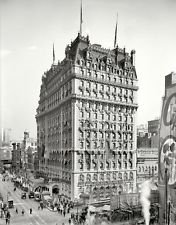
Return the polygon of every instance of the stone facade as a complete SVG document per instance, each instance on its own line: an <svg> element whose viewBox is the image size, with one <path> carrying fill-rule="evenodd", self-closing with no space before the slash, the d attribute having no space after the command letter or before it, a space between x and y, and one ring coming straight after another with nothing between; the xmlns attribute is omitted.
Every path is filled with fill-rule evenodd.
<svg viewBox="0 0 176 225"><path fill-rule="evenodd" d="M73 200L78 197L82 193L89 193L92 199L102 199L110 197L111 193L126 192L134 192L136 188L136 121L137 101L136 96L138 88L137 83L137 77L134 63L135 51L131 51L131 54L127 53L125 49L116 48L112 50L106 49L97 44L91 45L88 37L83 37L78 34L77 38L65 50L65 59L57 65L53 64L50 70L43 75L40 93L40 98L36 116L37 126L37 136L40 165L39 169L41 173L47 175L51 179L59 178L59 193Z"/></svg>

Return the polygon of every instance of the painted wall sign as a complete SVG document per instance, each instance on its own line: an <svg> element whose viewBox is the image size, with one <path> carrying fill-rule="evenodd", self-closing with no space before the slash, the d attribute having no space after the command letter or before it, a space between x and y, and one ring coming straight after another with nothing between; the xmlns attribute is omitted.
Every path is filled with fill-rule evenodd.
<svg viewBox="0 0 176 225"><path fill-rule="evenodd" d="M166 200L170 201L171 209L176 201L176 196L174 191L176 186L176 83L169 83L168 85L168 81L172 80L173 76L171 74L166 76L165 83L165 95L163 99L162 111L161 115L160 126L160 132L159 155L159 184L158 188L159 192L159 205L160 203L159 212L159 224L165 224L166 208ZM176 224L176 213L170 210L170 224ZM165 181L165 168L168 167L167 186ZM167 191L168 194L166 196L166 187L168 188Z"/></svg>
<svg viewBox="0 0 176 225"><path fill-rule="evenodd" d="M160 183L164 183L165 169L167 166L168 170L168 185L172 185L176 184L176 135L175 131L176 127L176 93L172 93L168 94L167 97L165 97L163 101L163 105L160 128L160 139L159 160L159 173Z"/></svg>

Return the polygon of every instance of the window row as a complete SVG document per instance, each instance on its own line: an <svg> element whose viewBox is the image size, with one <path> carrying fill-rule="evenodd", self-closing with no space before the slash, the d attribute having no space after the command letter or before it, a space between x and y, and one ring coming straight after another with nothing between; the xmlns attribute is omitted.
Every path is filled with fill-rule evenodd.
<svg viewBox="0 0 176 225"><path fill-rule="evenodd" d="M101 61L98 63L88 61L80 60L77 61L78 65L80 65L80 67L83 72L83 67L87 67L86 68L88 71L88 73L93 72L98 75L97 73L100 71L105 71L107 73L112 76L112 74L120 76L123 76L133 78L135 77L135 72L131 70L127 70L119 69L109 64L111 59L107 59L107 63L106 63L103 61ZM126 62L125 66L126 68L129 66L128 62Z"/></svg>
<svg viewBox="0 0 176 225"><path fill-rule="evenodd" d="M133 114L135 112L135 108L131 106L114 105L113 104L101 103L90 102L78 101L78 102L77 106L81 109L89 109L95 111L100 111L107 112L118 113L129 114Z"/></svg>
<svg viewBox="0 0 176 225"><path fill-rule="evenodd" d="M127 159L129 160L124 159L123 163L121 159L119 159L116 161L108 162L110 161L102 162L99 163L94 160L93 159L91 164L90 159L88 162L87 159L84 163L84 160L80 160L80 159L76 162L78 162L78 168L81 170L89 170L93 169L95 171L99 170L97 169L103 170L107 169L108 170L113 169L117 170L115 169L131 169L133 168L133 164L132 159ZM109 157L110 159L110 156L106 156Z"/></svg>
<svg viewBox="0 0 176 225"><path fill-rule="evenodd" d="M128 149L133 150L133 143L127 142L128 143L124 142L123 143L121 142L111 142L111 146L110 144L108 148L107 145L104 141L91 141L85 140L87 141L80 141L80 146L79 144L80 149L88 149L90 150L91 148L96 149L100 148L101 149L107 149L105 148L114 149L120 149L118 150L126 149L126 150Z"/></svg>
<svg viewBox="0 0 176 225"><path fill-rule="evenodd" d="M49 97L47 102L48 108L50 108L56 106L61 100L65 98L72 93L72 89L71 82L69 82L67 83L63 86L56 92L51 96Z"/></svg>
<svg viewBox="0 0 176 225"><path fill-rule="evenodd" d="M101 92L99 91L104 92L115 93L128 95L128 94L132 96L134 95L134 91L130 89L123 88L110 85L100 84L93 82L88 81L80 80L80 84L79 89L82 90L88 90L92 91L95 90L97 92Z"/></svg>
<svg viewBox="0 0 176 225"><path fill-rule="evenodd" d="M118 96L116 95L111 94L107 92L105 93L101 92L98 94L95 90L92 92L89 90L85 90L87 91L80 90L79 93L79 95L83 96L87 96L90 97L103 99L108 100L112 100L121 102L132 103L134 102L134 97L132 96L127 96L125 95L123 96L119 94Z"/></svg>
<svg viewBox="0 0 176 225"><path fill-rule="evenodd" d="M86 175L82 174L79 175L78 182L84 182L99 181L110 180L108 181L112 180L116 180L116 179L120 180L124 179L122 180L133 180L134 178L133 172L127 173L128 172L123 173L117 172L110 173L111 172L107 173L98 173L100 174L94 173L93 175L89 174Z"/></svg>
<svg viewBox="0 0 176 225"><path fill-rule="evenodd" d="M79 134L80 134L79 137L81 138L85 138L100 139L108 138L111 139L117 139L115 138L126 140L131 140L129 141L133 140L133 134L131 133L124 133L122 136L122 133L117 132L117 133L113 131L114 132L109 133L111 132L95 132L97 131L89 132L90 131L84 132L80 131ZM109 129L108 127L104 129Z"/></svg>
<svg viewBox="0 0 176 225"><path fill-rule="evenodd" d="M80 111L80 118L89 118L99 120L97 119L102 120L117 121L126 123L130 122L128 123L133 123L134 119L134 117L132 116L124 116L117 114L116 115L109 113L102 113L86 111ZM88 123L89 125L89 121L85 121Z"/></svg>
<svg viewBox="0 0 176 225"><path fill-rule="evenodd" d="M87 121L80 121L79 128L80 131L84 131L83 130L88 128L88 129L92 128L99 129L111 129L111 128L113 129L112 132L118 131L125 132L131 131L132 133L133 129L133 126L134 128L133 124L127 124L127 121L124 122L120 121L117 123L113 123L105 121L106 122L95 122L89 121L85 120ZM134 119L130 120L133 121L133 120ZM122 116L120 119L121 120Z"/></svg>
<svg viewBox="0 0 176 225"><path fill-rule="evenodd" d="M157 172L158 168L159 167L155 166L151 165L152 166L139 166L138 168L138 172L140 172L147 173L145 172L152 174L154 174L154 172Z"/></svg>

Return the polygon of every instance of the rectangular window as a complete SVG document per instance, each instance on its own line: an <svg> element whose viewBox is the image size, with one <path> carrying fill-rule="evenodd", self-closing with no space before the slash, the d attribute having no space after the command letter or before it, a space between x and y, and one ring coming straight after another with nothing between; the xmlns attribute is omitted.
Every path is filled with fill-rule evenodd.
<svg viewBox="0 0 176 225"><path fill-rule="evenodd" d="M80 132L80 137L83 138L83 132Z"/></svg>
<svg viewBox="0 0 176 225"><path fill-rule="evenodd" d="M97 113L94 114L94 119L97 119Z"/></svg>
<svg viewBox="0 0 176 225"><path fill-rule="evenodd" d="M87 132L87 138L90 138L90 132Z"/></svg>
<svg viewBox="0 0 176 225"><path fill-rule="evenodd" d="M80 142L80 148L83 149L83 142Z"/></svg>

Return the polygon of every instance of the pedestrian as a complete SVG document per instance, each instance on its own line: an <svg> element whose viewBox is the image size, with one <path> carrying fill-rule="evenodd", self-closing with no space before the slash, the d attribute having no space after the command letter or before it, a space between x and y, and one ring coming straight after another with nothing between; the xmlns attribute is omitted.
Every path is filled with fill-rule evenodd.
<svg viewBox="0 0 176 225"><path fill-rule="evenodd" d="M68 214L70 211L70 209L68 205L67 212Z"/></svg>
<svg viewBox="0 0 176 225"><path fill-rule="evenodd" d="M22 215L24 215L24 209L22 209Z"/></svg>
<svg viewBox="0 0 176 225"><path fill-rule="evenodd" d="M30 214L32 214L32 208L30 208Z"/></svg>
<svg viewBox="0 0 176 225"><path fill-rule="evenodd" d="M10 224L10 218L11 216L9 211L7 211L6 218L6 224Z"/></svg>
<svg viewBox="0 0 176 225"><path fill-rule="evenodd" d="M66 212L64 208L63 214L65 218L65 216Z"/></svg>
<svg viewBox="0 0 176 225"><path fill-rule="evenodd" d="M69 218L68 223L69 221L69 225L71 224L71 218Z"/></svg>
<svg viewBox="0 0 176 225"><path fill-rule="evenodd" d="M38 210L40 210L40 204L38 207Z"/></svg>
<svg viewBox="0 0 176 225"><path fill-rule="evenodd" d="M18 209L16 207L16 214L18 214Z"/></svg>

